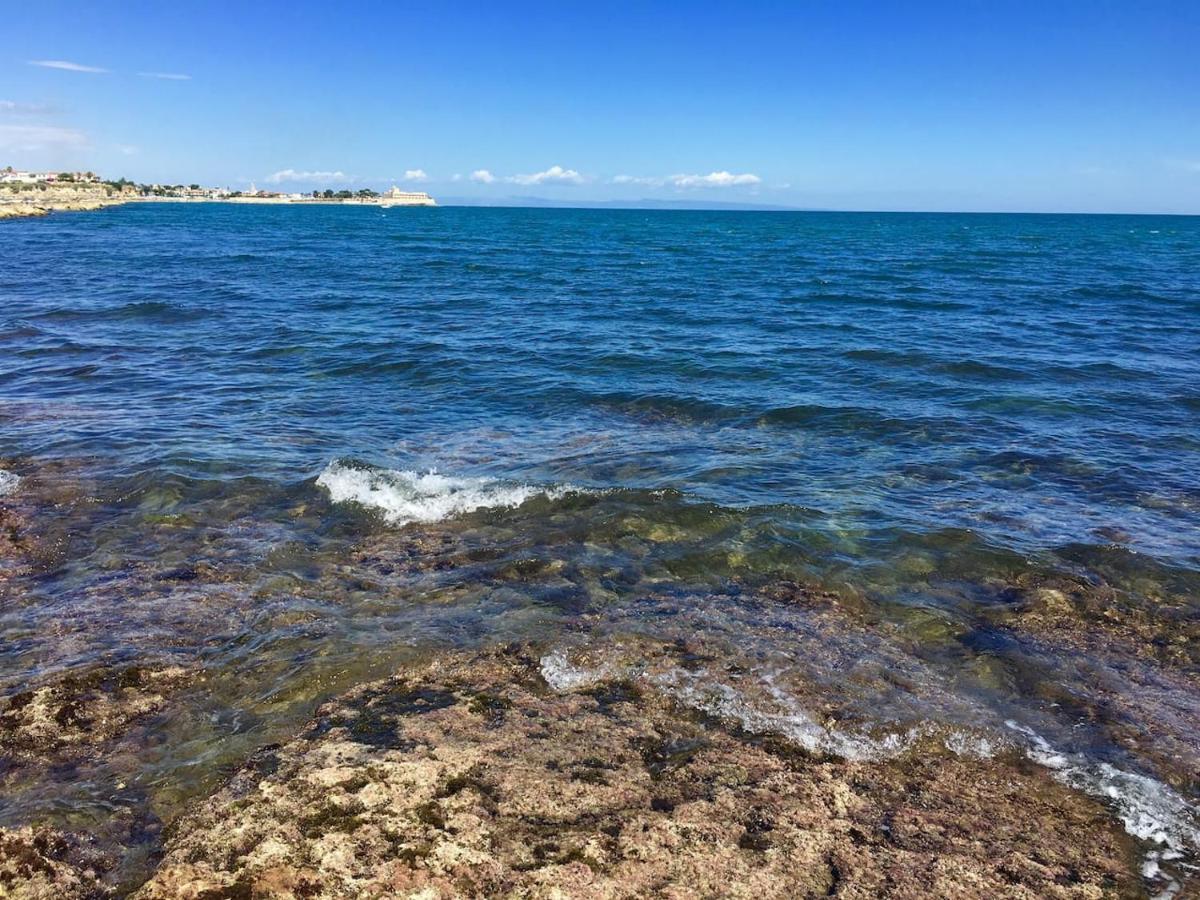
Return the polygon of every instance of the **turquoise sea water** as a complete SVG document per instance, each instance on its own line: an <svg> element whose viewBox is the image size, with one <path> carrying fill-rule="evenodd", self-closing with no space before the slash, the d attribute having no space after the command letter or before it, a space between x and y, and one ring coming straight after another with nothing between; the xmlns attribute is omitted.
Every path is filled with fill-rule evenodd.
<svg viewBox="0 0 1200 900"><path fill-rule="evenodd" d="M1164 620L1187 636L1200 614L1200 218L1152 217L247 207L148 203L0 227L0 467L22 478L2 498L36 521L48 549L33 572L19 574L0 614L0 687L8 690L100 663L155 659L203 669L210 679L155 722L156 741L138 750L140 794L114 801L115 768L33 781L0 808L6 822L49 814L98 820L122 803L151 807L162 821L260 743L288 735L320 699L423 651L502 640L577 641L614 630L702 634L845 693L845 714L863 725L949 721L1064 753L1092 778L1103 764L1165 786L1178 813L1172 846L1188 847L1200 717L1194 646L1173 647ZM1136 622L1150 650L1126 651L1073 633L1024 630L1017 613L1032 591L1057 579L1098 594L1071 615L1081 634L1110 606ZM830 590L858 612L844 646L794 608L762 599L781 583ZM878 669L904 670L909 688L851 690L844 675L875 653ZM37 506L39 484L57 500Z"/></svg>

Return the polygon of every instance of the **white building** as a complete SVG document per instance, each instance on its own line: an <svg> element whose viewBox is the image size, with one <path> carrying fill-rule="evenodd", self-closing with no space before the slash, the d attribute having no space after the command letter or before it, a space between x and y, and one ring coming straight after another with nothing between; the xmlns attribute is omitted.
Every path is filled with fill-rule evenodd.
<svg viewBox="0 0 1200 900"><path fill-rule="evenodd" d="M11 166L0 171L0 183L35 183L40 180L40 176L34 173L14 170Z"/></svg>
<svg viewBox="0 0 1200 900"><path fill-rule="evenodd" d="M422 192L402 191L394 185L390 190L383 193L380 202L380 206L437 206L436 202L428 193Z"/></svg>

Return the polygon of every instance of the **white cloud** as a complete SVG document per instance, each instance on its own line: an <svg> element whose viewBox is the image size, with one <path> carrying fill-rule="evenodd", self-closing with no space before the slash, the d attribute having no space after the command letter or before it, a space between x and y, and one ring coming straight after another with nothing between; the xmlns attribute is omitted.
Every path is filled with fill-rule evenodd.
<svg viewBox="0 0 1200 900"><path fill-rule="evenodd" d="M417 169L406 170L403 179L404 181L419 182L427 181L429 177L425 171L419 168Z"/></svg>
<svg viewBox="0 0 1200 900"><path fill-rule="evenodd" d="M450 180L453 182L461 182L463 179L463 175L460 173L456 173L452 175Z"/></svg>
<svg viewBox="0 0 1200 900"><path fill-rule="evenodd" d="M30 125L0 125L0 150L15 151L30 151L52 149L75 148L84 146L88 143L85 135L77 130L52 126Z"/></svg>
<svg viewBox="0 0 1200 900"><path fill-rule="evenodd" d="M116 148L121 154L129 156L138 154L140 152L140 148L134 145L124 144L116 144Z"/></svg>
<svg viewBox="0 0 1200 900"><path fill-rule="evenodd" d="M486 184L490 184L496 181L496 177L489 171L485 169L479 169L472 172L470 178L473 181Z"/></svg>
<svg viewBox="0 0 1200 900"><path fill-rule="evenodd" d="M340 171L298 171L291 168L275 172L264 179L265 183L278 184L286 182L330 183L351 182L353 178Z"/></svg>
<svg viewBox="0 0 1200 900"><path fill-rule="evenodd" d="M582 184L584 179L577 170L563 168L557 164L544 171L536 173L512 176L506 179L511 183L528 186L551 183L566 184Z"/></svg>
<svg viewBox="0 0 1200 900"><path fill-rule="evenodd" d="M759 176L750 173L734 174L727 171L715 171L707 175L673 175L667 180L674 186L680 188L715 187L725 187L761 184Z"/></svg>
<svg viewBox="0 0 1200 900"><path fill-rule="evenodd" d="M98 74L106 73L109 71L103 68L84 65L69 61L57 60L30 60L27 64L40 67L76 72Z"/></svg>
<svg viewBox="0 0 1200 900"><path fill-rule="evenodd" d="M191 80L192 76L180 73L148 72L141 72L137 73L140 77L168 80L182 81Z"/></svg>

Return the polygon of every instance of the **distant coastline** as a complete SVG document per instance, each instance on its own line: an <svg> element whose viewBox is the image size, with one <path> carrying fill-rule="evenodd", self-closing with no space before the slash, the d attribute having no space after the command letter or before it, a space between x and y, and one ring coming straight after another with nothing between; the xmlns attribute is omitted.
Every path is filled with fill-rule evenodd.
<svg viewBox="0 0 1200 900"><path fill-rule="evenodd" d="M385 208L418 206L433 207L439 203L427 192L405 191L395 186L381 193L370 189L350 190L315 190L309 193L289 193L257 189L253 184L245 191L189 185L137 184L127 179L107 180L92 172L25 172L9 166L0 170L0 220L43 216L56 211L85 211L132 202L219 202L261 204L340 205L365 205Z"/></svg>

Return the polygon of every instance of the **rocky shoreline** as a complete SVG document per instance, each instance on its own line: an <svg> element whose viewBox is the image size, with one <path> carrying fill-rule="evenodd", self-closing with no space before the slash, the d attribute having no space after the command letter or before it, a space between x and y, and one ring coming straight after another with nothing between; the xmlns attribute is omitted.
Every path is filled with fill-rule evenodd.
<svg viewBox="0 0 1200 900"><path fill-rule="evenodd" d="M34 203L0 203L0 220L22 218L47 216L52 212L83 211L92 211L111 206L121 205L126 201L118 200L77 200Z"/></svg>
<svg viewBox="0 0 1200 900"><path fill-rule="evenodd" d="M950 752L933 738L892 759L852 760L805 750L786 740L692 710L661 687L654 673L698 664L688 647L633 641L623 650L626 664L606 675L527 645L476 653L454 653L359 688L324 706L299 736L283 746L265 747L212 796L169 829L162 861L134 898L557 897L1133 897L1142 894L1137 847L1100 803L1061 784L1017 755L984 759ZM0 889L12 897L107 897L117 892L104 876L116 866L84 836L28 827L0 834Z"/></svg>
<svg viewBox="0 0 1200 900"><path fill-rule="evenodd" d="M69 898L631 897L1132 897L1196 891L1191 807L1177 809L1182 834L1148 830L1146 797L1194 796L1195 718L1186 702L1197 693L1187 618L1145 617L1127 596L1064 576L1032 576L997 587L995 634L1028 646L1034 659L1079 659L1087 677L1064 686L1062 669L1031 669L1027 689L1143 764L1127 771L1084 760L971 705L1003 673L984 655L951 686L932 667L930 648L964 645L944 621L922 615L888 622L866 600L780 580L691 591L665 584L622 604L595 604L545 639L498 639L496 619L476 647L422 648L400 663L309 677L312 702L297 716L273 700L226 709L206 697L262 691L265 615L282 615L299 636L289 664L307 668L327 645L316 613L277 602L300 592L349 607L446 580L411 610L452 610L471 590L562 589L564 566L531 561L483 567L467 533L445 524L361 536L304 584L256 575L245 541L260 541L265 524L192 530L152 504L136 540L154 550L154 565L132 559L127 544L111 544L106 571L71 608L41 587L43 574L80 559L82 535L103 526L94 486L72 465L0 460L7 492L0 504L0 609L28 666L0 694L0 793L10 802L0 832L0 897ZM244 617L254 617L253 681L228 681L211 652L248 634ZM125 617L165 635L162 645L143 644L136 629L98 650L80 639ZM212 773L182 786L162 777L161 757L203 762ZM318 494L289 508L299 520L329 516ZM40 602L53 604L53 614L12 625ZM271 546L299 546L289 534L268 531Z"/></svg>
<svg viewBox="0 0 1200 900"><path fill-rule="evenodd" d="M102 188L79 186L75 187L59 186L43 186L38 188L18 191L0 191L0 220L46 216L53 212L80 211L91 211L125 203L127 198L112 194Z"/></svg>

